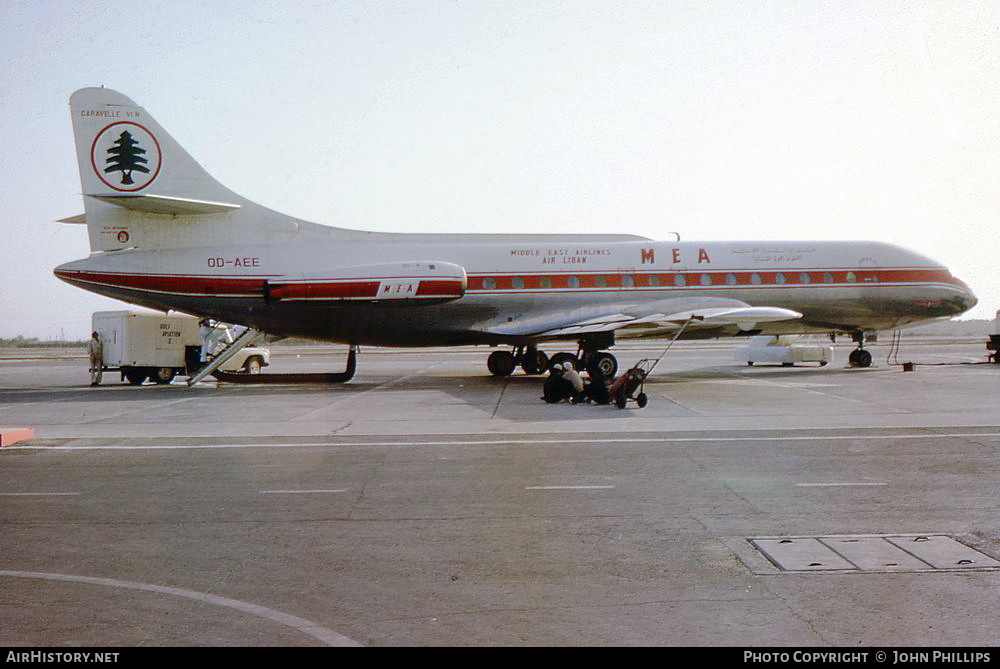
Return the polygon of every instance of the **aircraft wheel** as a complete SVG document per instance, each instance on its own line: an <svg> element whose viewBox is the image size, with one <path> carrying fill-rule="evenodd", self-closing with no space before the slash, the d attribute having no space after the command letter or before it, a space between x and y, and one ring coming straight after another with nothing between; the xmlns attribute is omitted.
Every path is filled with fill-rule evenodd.
<svg viewBox="0 0 1000 669"><path fill-rule="evenodd" d="M549 361L549 370L557 364L563 365L561 364L569 363L573 365L574 369L578 369L579 362L576 356L567 352L560 352L553 355Z"/></svg>
<svg viewBox="0 0 1000 669"><path fill-rule="evenodd" d="M544 352L532 349L529 349L524 355L521 364L522 369L526 374L533 375L544 373L548 368L549 360L548 356Z"/></svg>
<svg viewBox="0 0 1000 669"><path fill-rule="evenodd" d="M488 358L487 365L490 373L496 376L508 376L512 374L516 366L515 359L512 353L508 351L493 351Z"/></svg>
<svg viewBox="0 0 1000 669"><path fill-rule="evenodd" d="M616 359L612 354L605 352L599 352L590 356L587 362L587 369L592 375L596 369L608 379L613 379L618 370L618 363Z"/></svg>
<svg viewBox="0 0 1000 669"><path fill-rule="evenodd" d="M644 408L648 403L648 396L644 393L640 393L636 398L637 403L640 408Z"/></svg>
<svg viewBox="0 0 1000 669"><path fill-rule="evenodd" d="M852 367L857 367L866 368L871 366L872 362L872 357L870 352L864 349L856 349L849 355L849 362Z"/></svg>
<svg viewBox="0 0 1000 669"><path fill-rule="evenodd" d="M155 383L163 385L171 383L171 382L175 376L176 372L174 368L166 367L156 368L150 376Z"/></svg>

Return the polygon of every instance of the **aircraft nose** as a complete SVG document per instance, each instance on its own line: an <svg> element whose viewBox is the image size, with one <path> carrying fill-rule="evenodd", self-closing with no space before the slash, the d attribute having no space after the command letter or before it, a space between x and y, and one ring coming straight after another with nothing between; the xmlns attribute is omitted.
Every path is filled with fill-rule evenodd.
<svg viewBox="0 0 1000 669"><path fill-rule="evenodd" d="M978 299L969 287L962 281L956 277L953 277L953 281L958 291L958 296L956 302L957 310L956 315L967 311L971 309L978 303Z"/></svg>

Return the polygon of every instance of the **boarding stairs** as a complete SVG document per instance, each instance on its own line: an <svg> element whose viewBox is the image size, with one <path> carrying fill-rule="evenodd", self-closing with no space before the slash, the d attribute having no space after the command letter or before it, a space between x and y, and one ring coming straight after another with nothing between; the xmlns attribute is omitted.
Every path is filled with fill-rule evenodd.
<svg viewBox="0 0 1000 669"><path fill-rule="evenodd" d="M253 328L248 328L232 342L215 354L216 355L187 380L188 387L193 386L210 374L214 372L243 349L255 343L264 333Z"/></svg>

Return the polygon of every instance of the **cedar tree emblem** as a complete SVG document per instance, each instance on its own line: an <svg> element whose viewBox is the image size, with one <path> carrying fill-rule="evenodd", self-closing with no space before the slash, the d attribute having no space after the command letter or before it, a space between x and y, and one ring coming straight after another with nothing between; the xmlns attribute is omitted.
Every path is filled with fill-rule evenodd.
<svg viewBox="0 0 1000 669"><path fill-rule="evenodd" d="M108 166L104 169L105 174L117 171L122 173L121 185L133 185L132 172L136 171L148 174L149 170L145 165L148 161L143 155L147 151L140 147L138 143L128 131L123 131L113 145L107 152L109 156L106 161Z"/></svg>

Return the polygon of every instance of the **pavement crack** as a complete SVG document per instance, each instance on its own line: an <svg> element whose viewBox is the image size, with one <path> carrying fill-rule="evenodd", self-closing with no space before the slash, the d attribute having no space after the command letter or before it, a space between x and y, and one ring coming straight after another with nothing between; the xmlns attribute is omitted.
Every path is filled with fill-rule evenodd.
<svg viewBox="0 0 1000 669"><path fill-rule="evenodd" d="M510 379L505 379L500 391L500 393L490 417L491 419L495 419L498 412L502 403L504 396L510 384Z"/></svg>

